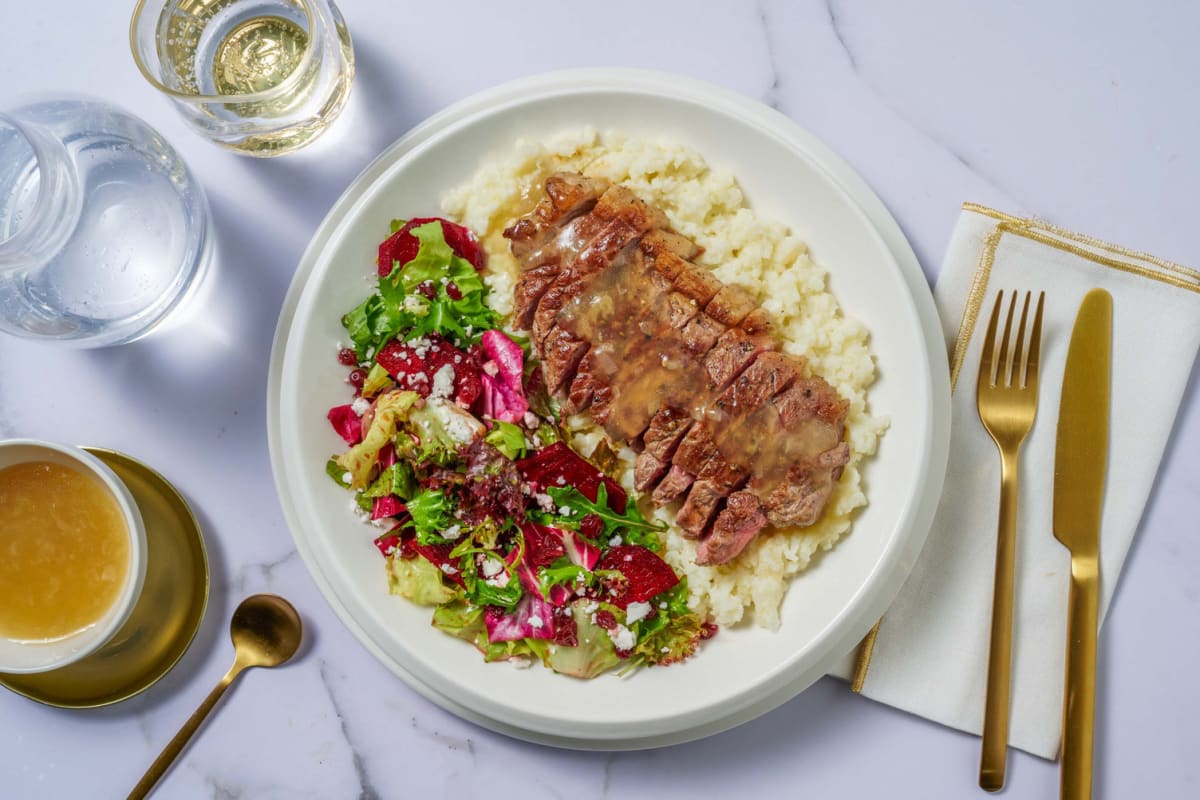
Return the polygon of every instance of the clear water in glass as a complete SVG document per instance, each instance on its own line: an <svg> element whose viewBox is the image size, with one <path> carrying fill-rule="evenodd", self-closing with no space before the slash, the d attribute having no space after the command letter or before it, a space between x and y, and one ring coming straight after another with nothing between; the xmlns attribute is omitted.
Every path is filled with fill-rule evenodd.
<svg viewBox="0 0 1200 800"><path fill-rule="evenodd" d="M35 103L0 115L0 328L18 335L62 340L86 346L113 344L138 338L163 319L197 281L210 258L208 205L202 190L172 147L148 125L109 104L72 98Z"/></svg>

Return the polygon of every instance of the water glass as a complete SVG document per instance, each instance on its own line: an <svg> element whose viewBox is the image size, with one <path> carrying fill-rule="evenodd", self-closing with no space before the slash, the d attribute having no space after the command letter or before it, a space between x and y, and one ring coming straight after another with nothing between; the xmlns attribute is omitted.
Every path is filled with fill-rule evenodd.
<svg viewBox="0 0 1200 800"><path fill-rule="evenodd" d="M101 346L129 341L142 335L167 316L197 282L211 259L208 206L204 193L174 149L157 132L137 118L107 103L83 98L63 98L38 102L0 113L0 330L20 336L59 340L82 346Z"/></svg>
<svg viewBox="0 0 1200 800"><path fill-rule="evenodd" d="M328 0L138 0L130 28L131 47L137 67L155 88L170 97L188 122L204 137L239 153L265 158L295 150L316 138L342 110L353 82L354 58L349 32L337 7Z"/></svg>

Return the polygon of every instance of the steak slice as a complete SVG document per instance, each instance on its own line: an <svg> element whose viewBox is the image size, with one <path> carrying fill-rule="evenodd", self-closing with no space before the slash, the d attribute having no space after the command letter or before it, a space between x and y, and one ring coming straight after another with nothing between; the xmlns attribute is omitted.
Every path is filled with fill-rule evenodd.
<svg viewBox="0 0 1200 800"><path fill-rule="evenodd" d="M509 239L512 252L515 258L524 265L536 260L535 251L540 250L554 237L565 223L576 216L590 211L598 199L609 187L608 181L602 178L588 177L578 173L563 172L552 175L543 182L545 196L528 216L521 218L501 234Z"/></svg>
<svg viewBox="0 0 1200 800"><path fill-rule="evenodd" d="M693 475L673 464L653 492L652 498L656 505L665 505L686 492L694 480Z"/></svg>
<svg viewBox="0 0 1200 800"><path fill-rule="evenodd" d="M764 344L759 338L750 335L738 328L730 328L718 338L716 342L703 359L703 364L708 376L711 386L719 390L725 387L752 362L755 357L766 348Z"/></svg>
<svg viewBox="0 0 1200 800"><path fill-rule="evenodd" d="M729 326L736 326L748 315L758 307L753 298L743 288L731 284L723 287L712 297L705 308L705 312L714 319L724 325Z"/></svg>
<svg viewBox="0 0 1200 800"><path fill-rule="evenodd" d="M525 270L520 276L514 290L514 324L516 328L526 330L530 328L540 299L556 278L560 270L560 264L555 261Z"/></svg>
<svg viewBox="0 0 1200 800"><path fill-rule="evenodd" d="M542 365L543 377L549 392L556 393L570 380L589 346L586 342L557 326L541 341Z"/></svg>
<svg viewBox="0 0 1200 800"><path fill-rule="evenodd" d="M690 414L678 408L668 406L658 411L651 420L642 438L643 449L637 456L634 471L634 484L638 491L644 491L654 485L667 469L678 445L694 421Z"/></svg>
<svg viewBox="0 0 1200 800"><path fill-rule="evenodd" d="M692 260L702 253L703 249L687 238L676 233L660 228L649 233L642 239L640 246L643 253L653 259L662 253L670 253L688 261Z"/></svg>
<svg viewBox="0 0 1200 800"><path fill-rule="evenodd" d="M756 495L747 491L739 491L730 495L725 507L718 516L708 536L701 541L697 549L696 563L703 565L717 565L727 563L741 553L749 542L769 523Z"/></svg>
<svg viewBox="0 0 1200 800"><path fill-rule="evenodd" d="M708 352L727 328L702 311L698 311L688 322L682 330L684 351L692 357L699 358Z"/></svg>

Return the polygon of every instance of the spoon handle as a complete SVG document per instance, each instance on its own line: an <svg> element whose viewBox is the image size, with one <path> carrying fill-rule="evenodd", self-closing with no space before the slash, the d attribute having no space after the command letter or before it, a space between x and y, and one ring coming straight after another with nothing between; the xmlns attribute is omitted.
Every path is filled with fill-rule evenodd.
<svg viewBox="0 0 1200 800"><path fill-rule="evenodd" d="M129 800L141 800L147 796L177 758L242 669L240 664L236 663L213 689L172 739L165 747L128 796Z"/></svg>

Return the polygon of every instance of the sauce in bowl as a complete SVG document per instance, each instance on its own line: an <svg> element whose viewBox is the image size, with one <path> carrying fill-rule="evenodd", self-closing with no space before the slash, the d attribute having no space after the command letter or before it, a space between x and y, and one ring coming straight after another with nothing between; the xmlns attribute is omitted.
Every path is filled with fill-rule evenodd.
<svg viewBox="0 0 1200 800"><path fill-rule="evenodd" d="M31 461L0 468L0 637L23 642L44 642L60 640L78 634L101 620L114 604L128 578L130 566L130 534L117 501L103 484L89 475L66 466L44 461Z"/></svg>

